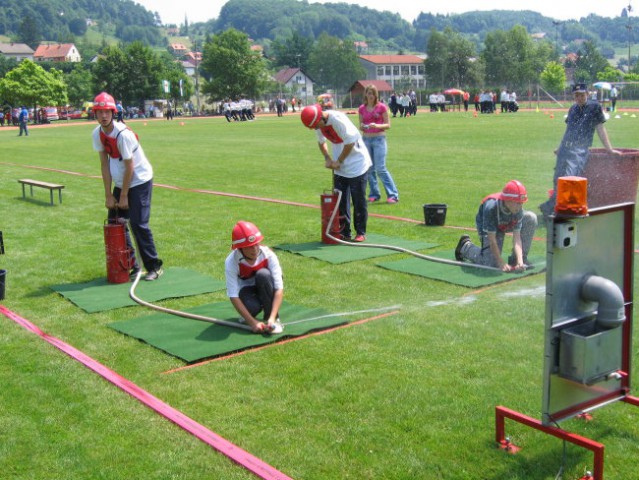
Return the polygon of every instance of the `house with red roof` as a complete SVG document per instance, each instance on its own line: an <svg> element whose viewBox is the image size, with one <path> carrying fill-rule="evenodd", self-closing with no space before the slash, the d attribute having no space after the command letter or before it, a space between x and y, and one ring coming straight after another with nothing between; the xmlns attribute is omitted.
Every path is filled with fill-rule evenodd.
<svg viewBox="0 0 639 480"><path fill-rule="evenodd" d="M314 103L313 94L313 80L299 68L285 68L276 73L273 78L277 83L288 89L292 92L292 95L302 100L306 106L309 102Z"/></svg>
<svg viewBox="0 0 639 480"><path fill-rule="evenodd" d="M370 80L382 80L390 84L393 90L411 89L424 89L426 86L426 80L424 64L424 58L416 55L359 55L360 64L365 68L367 73L366 78Z"/></svg>
<svg viewBox="0 0 639 480"><path fill-rule="evenodd" d="M78 50L74 44L40 44L37 48L34 54L34 60L41 62L45 61L58 62L81 62L81 56Z"/></svg>

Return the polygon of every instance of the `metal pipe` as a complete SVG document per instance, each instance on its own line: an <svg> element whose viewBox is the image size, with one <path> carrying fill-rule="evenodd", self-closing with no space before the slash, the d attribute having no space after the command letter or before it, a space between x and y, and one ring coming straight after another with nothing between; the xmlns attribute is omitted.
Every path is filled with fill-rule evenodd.
<svg viewBox="0 0 639 480"><path fill-rule="evenodd" d="M585 300L599 303L598 304L596 323L600 326L607 329L615 328L619 326L626 320L623 294L620 288L611 280L595 275L589 275L584 280L581 286L580 293L581 297Z"/></svg>

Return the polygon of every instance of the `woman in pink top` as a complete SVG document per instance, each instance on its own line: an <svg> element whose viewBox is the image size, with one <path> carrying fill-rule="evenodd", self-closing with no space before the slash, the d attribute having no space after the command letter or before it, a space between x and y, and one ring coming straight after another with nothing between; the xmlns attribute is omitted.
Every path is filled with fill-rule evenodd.
<svg viewBox="0 0 639 480"><path fill-rule="evenodd" d="M370 154L373 164L368 174L369 191L368 202L374 202L379 201L381 196L378 184L378 176L383 185L387 196L387 203L393 204L399 202L399 194L390 172L386 168L387 145L385 133L390 127L388 108L384 103L380 102L377 88L373 84L365 87L364 99L365 103L359 107L359 117L363 140Z"/></svg>

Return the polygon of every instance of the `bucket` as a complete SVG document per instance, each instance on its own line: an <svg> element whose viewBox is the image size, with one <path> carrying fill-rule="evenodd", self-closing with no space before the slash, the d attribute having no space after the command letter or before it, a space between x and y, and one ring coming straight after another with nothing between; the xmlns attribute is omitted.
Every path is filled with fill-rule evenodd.
<svg viewBox="0 0 639 480"><path fill-rule="evenodd" d="M6 270L0 270L0 300L4 300L5 298L5 288L6 274Z"/></svg>
<svg viewBox="0 0 639 480"><path fill-rule="evenodd" d="M443 226L445 223L446 214L447 210L447 204L427 204L423 205L425 221L425 226Z"/></svg>

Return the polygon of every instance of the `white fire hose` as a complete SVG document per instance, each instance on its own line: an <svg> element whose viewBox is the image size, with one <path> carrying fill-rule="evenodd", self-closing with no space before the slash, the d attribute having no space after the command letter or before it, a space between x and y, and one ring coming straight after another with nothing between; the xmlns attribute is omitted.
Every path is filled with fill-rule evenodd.
<svg viewBox="0 0 639 480"><path fill-rule="evenodd" d="M204 316L171 309L152 304L141 299L135 295L135 290L143 273L140 269L130 289L129 294L132 300L133 300L139 304L158 311L186 318L240 329L250 331L252 332L252 328L247 325Z"/></svg>
<svg viewBox="0 0 639 480"><path fill-rule="evenodd" d="M342 240L331 235L330 230L340 205L342 194L340 190L336 189L334 190L339 195L335 206L326 228L326 236L340 244L356 247L381 248L393 250L412 255L419 258L445 264L476 268L493 271L502 271L499 268L483 265L465 262L455 261L421 254L401 247L389 245L366 243L355 243Z"/></svg>

